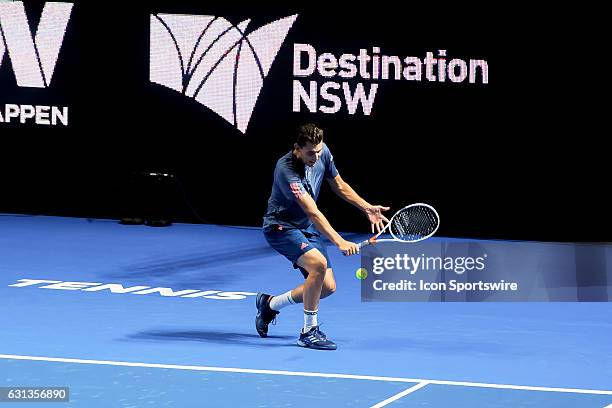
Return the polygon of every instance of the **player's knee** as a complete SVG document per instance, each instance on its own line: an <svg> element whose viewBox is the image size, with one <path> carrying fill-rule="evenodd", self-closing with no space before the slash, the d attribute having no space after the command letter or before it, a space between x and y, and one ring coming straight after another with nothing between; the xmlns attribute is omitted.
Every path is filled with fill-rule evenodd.
<svg viewBox="0 0 612 408"><path fill-rule="evenodd" d="M320 276L324 277L327 269L327 263L325 259L323 258L322 260L318 261L315 265L316 273L322 275Z"/></svg>
<svg viewBox="0 0 612 408"><path fill-rule="evenodd" d="M330 282L325 282L324 285L324 289L327 294L327 296L331 295L336 292L336 282L334 281Z"/></svg>
<svg viewBox="0 0 612 408"><path fill-rule="evenodd" d="M316 261L312 263L309 273L314 275L318 278L323 279L325 275L327 268L327 263L325 259L325 258Z"/></svg>
<svg viewBox="0 0 612 408"><path fill-rule="evenodd" d="M310 251L305 254L298 260L298 264L307 271L309 275L311 275L315 278L320 279L324 279L327 268L327 261L325 257L315 249Z"/></svg>

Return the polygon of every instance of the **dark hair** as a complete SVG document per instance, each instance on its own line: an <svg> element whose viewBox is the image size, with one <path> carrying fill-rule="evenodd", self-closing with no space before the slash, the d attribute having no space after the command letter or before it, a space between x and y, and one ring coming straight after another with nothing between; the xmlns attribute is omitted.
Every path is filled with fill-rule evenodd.
<svg viewBox="0 0 612 408"><path fill-rule="evenodd" d="M297 137L296 142L300 147L304 147L309 142L313 145L317 145L322 142L323 138L323 130L314 124L310 123L299 127L297 133Z"/></svg>

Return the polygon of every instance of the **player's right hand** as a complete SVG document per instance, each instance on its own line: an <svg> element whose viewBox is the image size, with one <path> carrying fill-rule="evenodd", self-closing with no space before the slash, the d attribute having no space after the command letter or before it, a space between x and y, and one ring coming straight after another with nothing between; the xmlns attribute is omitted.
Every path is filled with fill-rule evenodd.
<svg viewBox="0 0 612 408"><path fill-rule="evenodd" d="M358 244L349 241L343 240L338 246L339 250L346 256L349 256L354 255L359 253L359 248Z"/></svg>

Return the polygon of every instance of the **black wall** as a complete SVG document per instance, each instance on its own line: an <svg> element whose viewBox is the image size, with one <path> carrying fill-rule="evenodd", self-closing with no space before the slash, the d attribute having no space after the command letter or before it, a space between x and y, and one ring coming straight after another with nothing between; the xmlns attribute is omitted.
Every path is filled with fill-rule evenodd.
<svg viewBox="0 0 612 408"><path fill-rule="evenodd" d="M211 222L259 226L269 193L275 160L291 148L296 127L311 120L322 126L342 176L370 202L390 205L395 210L411 202L424 201L437 207L442 217L441 235L453 236L545 240L610 240L607 189L608 162L601 131L594 129L591 109L580 93L586 73L563 57L581 52L581 44L545 10L514 8L490 10L481 6L439 7L431 4L400 10L388 4L339 10L313 4L309 7L240 5L182 1L148 2L144 4L76 1L50 89L17 88L9 59L5 56L0 72L0 105L11 103L66 105L70 107L70 127L0 124L2 150L0 211L119 218L126 215L126 181L134 171L166 171L176 174L183 189L171 185L165 198L177 220L198 221L185 201L185 195L203 219ZM149 15L159 13L220 15L235 23L251 17L253 28L291 14L299 15L269 73L245 135L195 101L149 81ZM450 57L486 59L489 65L488 85L381 80L372 115L349 115L345 110L333 115L292 112L292 43L310 43L320 52L357 53L360 48L382 47L383 54L424 57L426 52L447 49ZM319 203L338 230L367 231L365 219L326 190ZM37 23L43 6L35 2L25 2L30 20Z"/></svg>

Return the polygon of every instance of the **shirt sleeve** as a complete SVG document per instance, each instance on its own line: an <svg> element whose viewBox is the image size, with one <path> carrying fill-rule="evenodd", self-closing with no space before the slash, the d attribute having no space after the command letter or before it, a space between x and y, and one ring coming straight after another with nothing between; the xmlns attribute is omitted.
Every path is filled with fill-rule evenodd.
<svg viewBox="0 0 612 408"><path fill-rule="evenodd" d="M284 197L289 200L294 200L299 198L303 195L308 193L307 192L300 178L296 173L291 171L287 169L280 168L277 173L277 184Z"/></svg>
<svg viewBox="0 0 612 408"><path fill-rule="evenodd" d="M336 177L339 173L335 165L333 157L328 147L324 144L323 152L325 168L325 172L324 177L327 179L332 179Z"/></svg>

